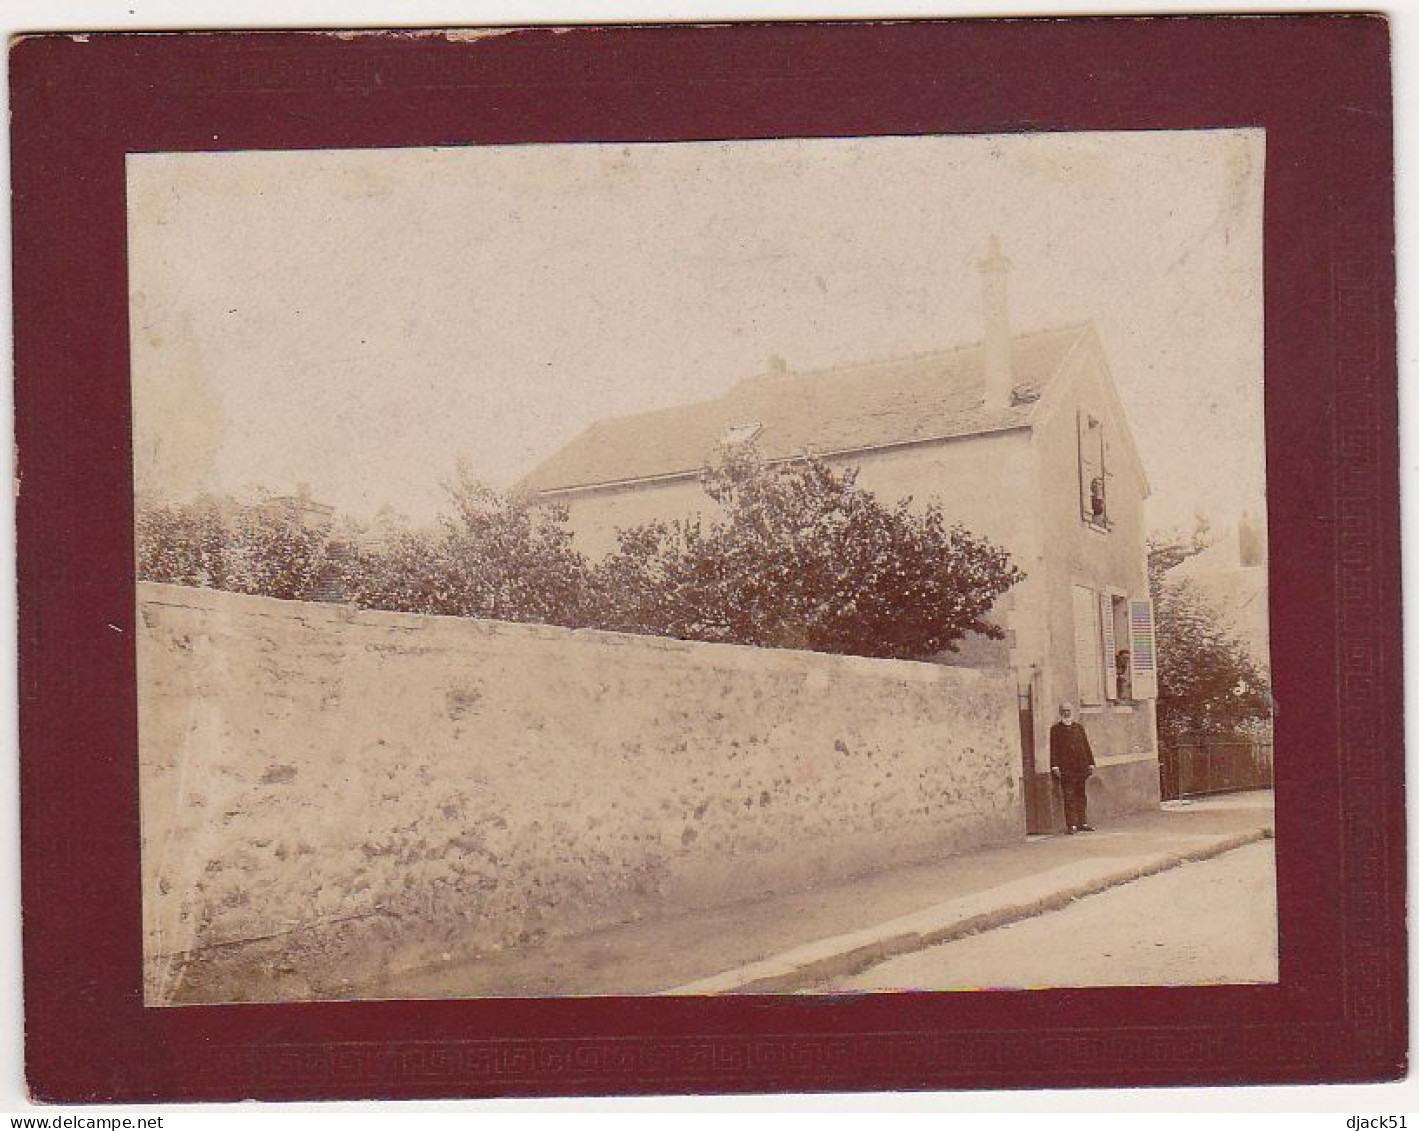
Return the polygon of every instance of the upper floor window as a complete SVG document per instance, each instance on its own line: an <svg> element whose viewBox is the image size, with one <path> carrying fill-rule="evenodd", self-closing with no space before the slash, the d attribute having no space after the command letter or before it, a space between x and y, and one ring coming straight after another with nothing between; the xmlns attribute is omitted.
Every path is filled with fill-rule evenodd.
<svg viewBox="0 0 1419 1131"><path fill-rule="evenodd" d="M1081 518L1087 523L1101 530L1106 530L1110 527L1108 491L1109 473L1106 463L1107 447L1103 420L1081 409L1078 414L1078 454Z"/></svg>

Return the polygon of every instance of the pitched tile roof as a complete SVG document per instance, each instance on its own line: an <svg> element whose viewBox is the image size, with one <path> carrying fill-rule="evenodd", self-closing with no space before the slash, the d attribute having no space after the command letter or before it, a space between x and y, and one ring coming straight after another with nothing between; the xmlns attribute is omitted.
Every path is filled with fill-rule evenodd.
<svg viewBox="0 0 1419 1131"><path fill-rule="evenodd" d="M772 372L742 380L718 399L596 422L533 471L519 485L526 491L541 492L693 473L706 466L730 429L760 425L755 442L764 459L794 458L810 450L823 454L966 436L1028 425L1038 400L1088 326L1078 325L1017 336L1011 342L1015 395L1011 404L987 407L982 400L983 352L979 343L900 358L803 372Z"/></svg>

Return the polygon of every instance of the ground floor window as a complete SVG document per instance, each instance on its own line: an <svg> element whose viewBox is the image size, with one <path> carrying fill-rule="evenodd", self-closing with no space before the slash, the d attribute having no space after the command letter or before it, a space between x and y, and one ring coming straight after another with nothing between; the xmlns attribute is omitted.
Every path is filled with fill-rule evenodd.
<svg viewBox="0 0 1419 1131"><path fill-rule="evenodd" d="M1125 591L1076 584L1072 588L1074 640L1079 702L1081 706L1098 706L1106 702L1127 703L1157 697L1156 644L1151 600L1130 597Z"/></svg>

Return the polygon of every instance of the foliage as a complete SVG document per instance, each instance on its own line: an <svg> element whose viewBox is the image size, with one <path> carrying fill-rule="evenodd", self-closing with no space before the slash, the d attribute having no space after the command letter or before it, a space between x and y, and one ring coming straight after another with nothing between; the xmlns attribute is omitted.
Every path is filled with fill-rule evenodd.
<svg viewBox="0 0 1419 1131"><path fill-rule="evenodd" d="M225 589L227 580L226 555L227 534L221 510L216 500L206 497L189 504L173 504L157 500L139 501L135 524L136 571L139 579Z"/></svg>
<svg viewBox="0 0 1419 1131"><path fill-rule="evenodd" d="M856 470L835 471L819 458L766 466L751 449L735 449L703 477L704 490L723 512L719 519L649 524L620 532L619 549L598 566L595 588L606 613L604 627L692 639L921 660L953 650L968 631L999 639L1003 632L986 618L996 599L1023 576L1002 550L946 522L938 505L913 510L910 499L887 506L856 485Z"/></svg>
<svg viewBox="0 0 1419 1131"><path fill-rule="evenodd" d="M1166 574L1177 565L1209 548L1215 541L1211 532L1209 520L1199 514L1195 520L1194 529L1188 534L1176 529L1157 533L1149 537L1147 545L1148 554L1147 565L1150 593L1156 601L1159 589Z"/></svg>
<svg viewBox="0 0 1419 1131"><path fill-rule="evenodd" d="M591 570L588 561L573 546L565 508L533 506L521 499L502 496L475 481L465 468L460 468L458 481L450 488L451 509L435 531L397 530L378 542L356 548L345 582L346 596L358 605L398 611L580 626L586 623Z"/></svg>
<svg viewBox="0 0 1419 1131"><path fill-rule="evenodd" d="M593 565L574 546L566 509L499 494L477 483L464 467L450 490L450 507L436 527L418 530L386 513L365 531L309 530L273 499L250 505L208 498L188 505L152 504L139 509L139 577L299 599L319 597L323 585L336 580L344 600L385 610L598 628L720 642L923 660L953 650L968 632L999 639L1003 632L987 618L996 600L1023 576L1004 551L947 522L939 506L912 509L910 499L888 506L856 486L856 470L834 471L818 458L767 466L749 449L734 452L704 476L703 486L720 517L650 524L619 532L619 549Z"/></svg>
<svg viewBox="0 0 1419 1131"><path fill-rule="evenodd" d="M278 499L262 498L245 504L226 497L205 496L186 504L144 499L136 515L137 572L139 579L202 586L290 599L307 599L314 596L328 560L329 530L305 526L297 512Z"/></svg>
<svg viewBox="0 0 1419 1131"><path fill-rule="evenodd" d="M1168 570L1209 546L1205 524L1188 537L1175 532L1149 539L1149 586L1154 603L1159 665L1157 710L1159 737L1165 748L1202 736L1228 740L1248 733L1270 719L1271 703L1269 680L1238 639L1225 626L1216 612L1186 579L1167 579Z"/></svg>

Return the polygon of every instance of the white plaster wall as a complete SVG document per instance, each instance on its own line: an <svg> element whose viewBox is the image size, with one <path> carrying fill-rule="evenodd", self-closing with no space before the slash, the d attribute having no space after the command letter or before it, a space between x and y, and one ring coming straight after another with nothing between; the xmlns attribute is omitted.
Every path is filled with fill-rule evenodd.
<svg viewBox="0 0 1419 1131"><path fill-rule="evenodd" d="M1114 587L1139 600L1148 596L1145 540L1143 482L1125 457L1121 436L1124 426L1105 391L1097 361L1089 352L1076 357L1073 371L1062 378L1074 392L1039 420L1034 434L1038 452L1038 492L1048 554L1043 573L1049 642L1039 719L1042 729L1054 721L1060 701L1079 702L1079 684L1074 649L1072 584L1088 584L1091 588ZM1111 474L1108 490L1109 532L1103 533L1086 524L1080 514L1076 409L1081 408L1101 419L1112 440L1106 462ZM1100 759L1128 759L1157 754L1153 704L1146 701L1132 708L1103 706L1082 716L1096 754ZM1037 769L1048 770L1047 740L1037 742Z"/></svg>

